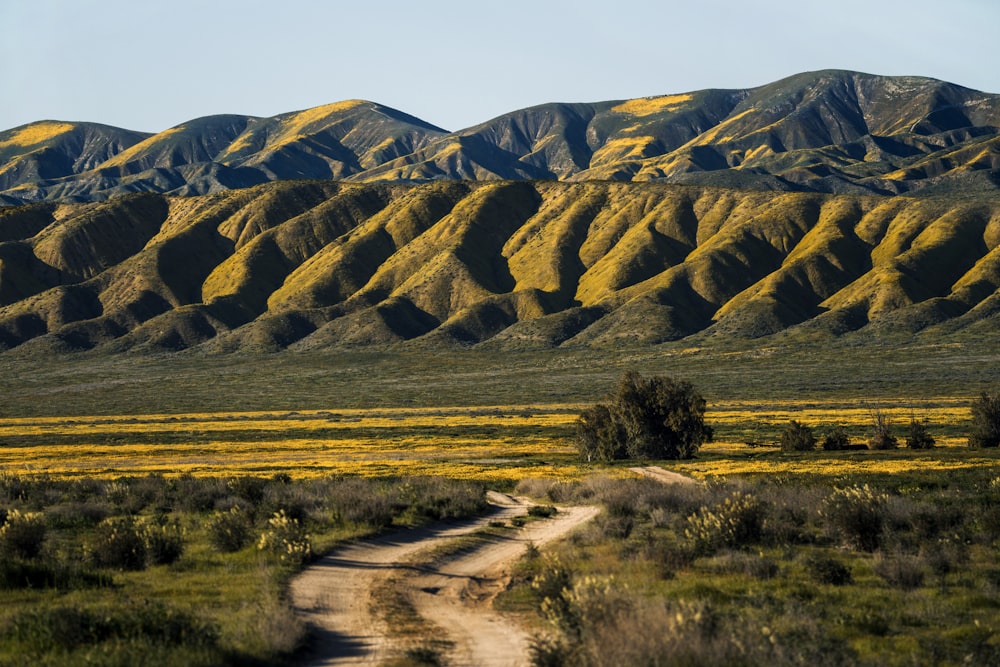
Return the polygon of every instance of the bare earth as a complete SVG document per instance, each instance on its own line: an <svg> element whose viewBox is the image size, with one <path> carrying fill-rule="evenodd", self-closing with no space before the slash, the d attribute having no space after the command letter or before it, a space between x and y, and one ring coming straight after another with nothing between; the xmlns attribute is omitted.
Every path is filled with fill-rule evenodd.
<svg viewBox="0 0 1000 667"><path fill-rule="evenodd" d="M372 611L372 592L386 577L408 571L419 574L397 578L418 614L438 628L440 634L432 638L450 640L455 647L448 657L450 665L477 667L520 667L528 664L528 636L515 619L492 610L491 600L504 587L506 570L522 554L530 542L540 546L561 537L598 514L598 507L563 507L553 518L532 522L521 529L437 563L415 567L418 554L447 544L449 540L474 532L491 521L504 520L525 514L529 505L521 500L491 491L490 500L498 509L489 516L455 525L409 530L340 548L305 570L291 582L290 593L293 605L318 634L308 665L377 665L392 657L401 647L395 646L384 622Z"/></svg>
<svg viewBox="0 0 1000 667"><path fill-rule="evenodd" d="M676 472L670 471L658 466L648 466L644 467L635 467L629 468L629 470L643 476L645 476L665 484L698 485L698 481Z"/></svg>

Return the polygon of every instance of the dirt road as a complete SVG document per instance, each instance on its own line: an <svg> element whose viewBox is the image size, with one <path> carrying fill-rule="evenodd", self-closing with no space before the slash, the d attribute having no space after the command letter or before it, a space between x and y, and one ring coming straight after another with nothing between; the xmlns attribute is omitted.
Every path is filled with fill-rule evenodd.
<svg viewBox="0 0 1000 667"><path fill-rule="evenodd" d="M455 648L448 656L449 664L488 667L520 667L528 664L527 635L514 620L494 611L489 603L503 585L503 572L523 553L529 542L540 546L565 535L598 514L598 507L561 508L555 517L535 522L433 565L420 564L417 555L447 544L450 540L472 533L490 522L524 515L529 505L515 498L491 492L490 500L497 508L490 516L462 524L410 530L342 547L305 570L291 582L290 593L294 607L317 631L317 639L307 665L379 665L400 649L394 645L387 627L372 606L372 593L381 581L394 574L418 572L397 578L418 614L440 630L441 635L433 638L450 640Z"/></svg>
<svg viewBox="0 0 1000 667"><path fill-rule="evenodd" d="M670 471L658 466L646 466L644 467L635 467L629 468L629 470L643 476L648 477L662 483L667 484L698 485L699 481L676 472Z"/></svg>

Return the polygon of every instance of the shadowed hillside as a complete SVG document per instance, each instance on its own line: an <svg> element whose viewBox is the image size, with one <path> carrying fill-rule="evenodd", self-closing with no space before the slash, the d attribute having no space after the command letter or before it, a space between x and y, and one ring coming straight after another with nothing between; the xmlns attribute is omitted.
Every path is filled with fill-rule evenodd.
<svg viewBox="0 0 1000 667"><path fill-rule="evenodd" d="M335 179L361 182L451 180L655 181L764 190L867 194L894 194L926 190L936 192L995 192L1000 184L1000 97L931 79L915 77L887 77L840 71L809 72L753 89L711 90L591 104L548 104L509 113L470 128L450 133L395 110L368 101L348 101L268 118L228 115L196 119L151 136L97 125L44 121L0 133L0 205L45 201L91 201L131 192L195 195L286 179Z"/></svg>
<svg viewBox="0 0 1000 667"><path fill-rule="evenodd" d="M1000 198L895 197L742 191L698 186L606 182L562 183L550 181L442 181L423 184L361 184L298 180L187 198L143 193L89 204L37 204L0 210L0 343L27 353L69 349L152 350L200 346L209 351L297 349L477 346L504 349L652 344L699 334L752 338L779 333L811 337L837 336L856 331L925 333L995 330L1000 309Z"/></svg>

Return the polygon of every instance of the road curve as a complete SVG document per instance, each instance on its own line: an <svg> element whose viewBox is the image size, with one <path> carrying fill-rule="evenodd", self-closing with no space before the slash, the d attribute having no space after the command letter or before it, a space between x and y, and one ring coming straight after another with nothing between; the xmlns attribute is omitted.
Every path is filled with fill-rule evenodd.
<svg viewBox="0 0 1000 667"><path fill-rule="evenodd" d="M291 581L290 594L294 608L314 630L315 640L303 663L312 666L378 665L393 656L395 647L384 621L372 611L372 593L379 583L394 573L414 572L415 556L475 531L491 522L523 515L529 506L522 500L491 492L490 501L496 508L490 515L471 521L402 531L340 547L309 567ZM419 574L397 578L420 616L438 628L455 647L448 657L449 664L482 667L520 667L528 664L527 635L513 620L494 611L489 603L502 586L501 577L508 566L522 554L529 542L539 546L563 536L598 513L597 507L562 508L552 519L532 522L508 535L491 540L451 558L418 568Z"/></svg>

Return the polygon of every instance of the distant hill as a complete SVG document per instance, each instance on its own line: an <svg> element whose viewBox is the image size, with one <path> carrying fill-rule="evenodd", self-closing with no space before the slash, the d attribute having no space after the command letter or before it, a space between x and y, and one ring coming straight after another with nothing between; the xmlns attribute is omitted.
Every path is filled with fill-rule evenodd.
<svg viewBox="0 0 1000 667"><path fill-rule="evenodd" d="M474 346L503 350L563 346L620 346L652 344L693 336L753 338L772 335L811 339L865 332L924 336L993 334L1000 318L1000 196L892 196L759 191L660 183L446 180L423 183L352 183L323 180L277 182L187 198L146 193L87 203L44 203L0 209L0 346L32 354L81 349L155 351L197 347L211 352L327 348L450 348ZM327 127L343 110L299 118L300 133L290 119L265 121L216 118L193 125L183 142L163 135L141 138L108 159L122 175L158 171L174 155L230 154L239 168L289 174L291 155L305 156L340 174L412 148L429 155L439 150L442 133L400 116L382 115L395 138L386 144L360 131L339 133L338 143L296 139L317 121ZM598 170L599 154L575 154L577 122L590 129L611 108L565 107L558 123L544 127L497 120L493 140L537 156L539 163L581 177L577 162ZM31 139L71 163L88 161L79 149L100 133L124 144L136 137L96 127L42 129ZM818 125L827 113L815 110L815 135L785 134L778 110L771 115L774 141L798 146L826 132L847 139L858 127ZM716 136L747 136L741 120L730 120ZM536 138L561 134L570 140L538 146ZM383 115L364 103L354 113ZM595 143L612 161L608 139Z"/></svg>
<svg viewBox="0 0 1000 667"><path fill-rule="evenodd" d="M89 123L42 121L0 133L0 205L46 201L94 201L134 191L193 196L287 179L330 179L354 181L525 180L666 182L763 190L892 195L923 190L941 193L996 191L1000 182L1000 97L928 78L875 76L838 70L801 74L763 87L740 90L709 90L640 99L589 104L549 104L513 112L458 132L448 132L401 112L371 102L349 101L268 118L227 115L196 119L152 136Z"/></svg>

